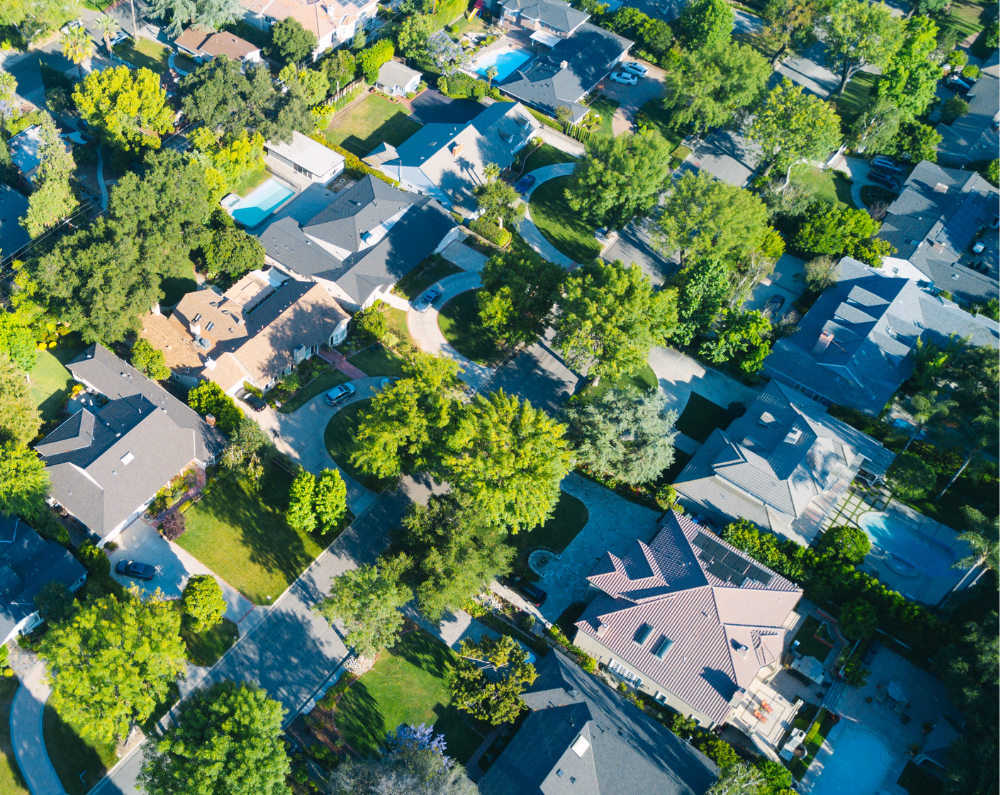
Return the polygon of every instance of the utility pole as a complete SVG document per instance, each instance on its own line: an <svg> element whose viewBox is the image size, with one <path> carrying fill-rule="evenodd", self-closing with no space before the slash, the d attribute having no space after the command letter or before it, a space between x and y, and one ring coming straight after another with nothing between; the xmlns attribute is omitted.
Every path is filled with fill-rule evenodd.
<svg viewBox="0 0 1000 795"><path fill-rule="evenodd" d="M131 11L133 23L133 35L134 41L133 46L136 46L138 38L134 0L130 0Z"/></svg>

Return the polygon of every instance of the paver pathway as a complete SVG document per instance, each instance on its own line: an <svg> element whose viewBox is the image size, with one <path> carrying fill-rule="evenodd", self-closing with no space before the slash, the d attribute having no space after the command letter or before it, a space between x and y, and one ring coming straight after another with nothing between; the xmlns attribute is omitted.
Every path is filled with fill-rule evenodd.
<svg viewBox="0 0 1000 795"><path fill-rule="evenodd" d="M353 380L363 379L368 377L368 375L355 366L349 363L343 355L337 351L333 350L320 349L317 355L324 360L331 364L337 369L347 375Z"/></svg>
<svg viewBox="0 0 1000 795"><path fill-rule="evenodd" d="M13 700L10 717L10 730L15 757L26 782L33 795L64 795L65 791L47 754L42 730L44 705L50 694L51 689L46 679L46 664L39 659L25 676Z"/></svg>
<svg viewBox="0 0 1000 795"><path fill-rule="evenodd" d="M542 167L528 173L536 177L536 182L528 192L523 196L526 206L525 216L521 221L518 231L529 246L544 258L568 269L577 265L572 259L556 249L544 236L531 219L530 210L530 198L534 191L543 183L555 178L570 175L575 167L576 163L561 163Z"/></svg>

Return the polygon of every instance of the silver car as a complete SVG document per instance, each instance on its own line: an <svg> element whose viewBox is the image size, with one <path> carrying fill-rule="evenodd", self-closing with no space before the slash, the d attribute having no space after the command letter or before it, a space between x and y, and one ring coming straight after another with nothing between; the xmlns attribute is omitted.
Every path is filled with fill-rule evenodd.
<svg viewBox="0 0 1000 795"><path fill-rule="evenodd" d="M354 395L356 390L353 384L348 383L339 385L328 391L325 396L325 400L328 405L334 406Z"/></svg>
<svg viewBox="0 0 1000 795"><path fill-rule="evenodd" d="M442 290L438 288L431 288L422 295L414 305L414 310L420 313L425 313L432 307L434 303L440 299L443 294Z"/></svg>

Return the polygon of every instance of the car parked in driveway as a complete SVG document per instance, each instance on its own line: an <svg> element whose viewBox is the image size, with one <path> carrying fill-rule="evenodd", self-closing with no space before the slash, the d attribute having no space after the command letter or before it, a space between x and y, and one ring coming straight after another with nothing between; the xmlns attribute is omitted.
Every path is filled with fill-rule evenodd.
<svg viewBox="0 0 1000 795"><path fill-rule="evenodd" d="M438 288L431 288L424 293L413 306L414 310L420 313L425 313L431 308L436 301L440 299L443 294L442 290Z"/></svg>
<svg viewBox="0 0 1000 795"><path fill-rule="evenodd" d="M348 383L339 385L328 391L325 396L325 400L328 405L333 406L337 405L356 393L356 390L353 384Z"/></svg>
<svg viewBox="0 0 1000 795"><path fill-rule="evenodd" d="M528 174L523 177L516 183L515 188L518 194L523 195L529 191L533 187L537 180L537 179L534 175Z"/></svg>
<svg viewBox="0 0 1000 795"><path fill-rule="evenodd" d="M545 601L547 597L546 592L528 580L522 577L511 577L507 583L508 587L520 596L526 601L536 607L540 607Z"/></svg>
<svg viewBox="0 0 1000 795"><path fill-rule="evenodd" d="M637 85L638 79L635 75L625 72L615 72L610 75L610 79L611 81L626 85L633 86Z"/></svg>
<svg viewBox="0 0 1000 795"><path fill-rule="evenodd" d="M155 574L155 568L151 565L142 563L132 560L120 560L116 566L116 572L121 575L141 580L152 580Z"/></svg>
<svg viewBox="0 0 1000 795"><path fill-rule="evenodd" d="M111 40L111 46L114 47L128 40L132 36L124 31L119 31Z"/></svg>
<svg viewBox="0 0 1000 795"><path fill-rule="evenodd" d="M869 173L869 180L878 185L892 191L898 191L899 187L899 182L894 176L877 171L873 171Z"/></svg>
<svg viewBox="0 0 1000 795"><path fill-rule="evenodd" d="M966 94L971 89L971 85L964 80L956 76L952 76L945 79L945 87L958 94Z"/></svg>
<svg viewBox="0 0 1000 795"><path fill-rule="evenodd" d="M638 77L646 77L649 71L646 66L637 62L630 62L622 64L623 71Z"/></svg>
<svg viewBox="0 0 1000 795"><path fill-rule="evenodd" d="M785 301L784 295L775 294L766 302L764 310L764 315L772 316L780 310Z"/></svg>
<svg viewBox="0 0 1000 795"><path fill-rule="evenodd" d="M883 155L879 155L871 159L871 165L872 169L888 173L899 174L903 173L903 167L890 158Z"/></svg>
<svg viewBox="0 0 1000 795"><path fill-rule="evenodd" d="M397 377L385 377L380 382L380 389L385 389L396 383L401 378Z"/></svg>
<svg viewBox="0 0 1000 795"><path fill-rule="evenodd" d="M240 399L250 407L253 411L258 412L262 411L267 407L267 403L263 399L252 393L248 392L240 396Z"/></svg>

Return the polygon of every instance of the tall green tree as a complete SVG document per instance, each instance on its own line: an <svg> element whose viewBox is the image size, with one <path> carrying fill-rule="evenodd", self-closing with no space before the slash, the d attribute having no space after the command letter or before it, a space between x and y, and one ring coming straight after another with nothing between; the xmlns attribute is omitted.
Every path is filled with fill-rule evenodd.
<svg viewBox="0 0 1000 795"><path fill-rule="evenodd" d="M924 160L937 163L937 146L943 141L942 137L934 128L915 120L904 120L900 124L895 143L895 148L892 154L912 162L920 162Z"/></svg>
<svg viewBox="0 0 1000 795"><path fill-rule="evenodd" d="M314 508L319 529L324 534L333 530L337 527L347 512L347 494L346 485L338 470L334 469L325 469L321 474L317 482L314 499Z"/></svg>
<svg viewBox="0 0 1000 795"><path fill-rule="evenodd" d="M61 53L77 67L79 79L83 78L82 65L93 57L95 46L93 41L85 27L80 26L68 29L61 37Z"/></svg>
<svg viewBox="0 0 1000 795"><path fill-rule="evenodd" d="M876 86L876 95L889 101L910 117L921 116L934 100L937 83L941 78L942 70L934 56L937 45L938 26L927 17L918 16L905 21L903 43L892 57L888 67L883 73Z"/></svg>
<svg viewBox="0 0 1000 795"><path fill-rule="evenodd" d="M795 245L802 251L819 255L830 255L834 257L850 256L876 267L881 267L882 258L893 253L896 249L887 242L876 237L882 224L873 220L866 211L817 202L811 209L806 221L800 226L795 238Z"/></svg>
<svg viewBox="0 0 1000 795"><path fill-rule="evenodd" d="M188 391L188 405L202 416L213 415L220 430L228 434L232 434L237 431L246 419L231 397L227 396L217 382L205 380Z"/></svg>
<svg viewBox="0 0 1000 795"><path fill-rule="evenodd" d="M537 672L528 660L528 652L508 635L503 635L497 641L485 635L477 644L465 639L460 646L461 658L448 684L455 707L495 726L513 721L525 707L520 697L526 686L532 684L537 677ZM489 662L493 669L493 675L488 678L485 674L483 668L471 661Z"/></svg>
<svg viewBox="0 0 1000 795"><path fill-rule="evenodd" d="M724 0L695 0L686 5L678 21L682 40L688 49L700 49L716 44L729 44L735 24L735 15L730 5Z"/></svg>
<svg viewBox="0 0 1000 795"><path fill-rule="evenodd" d="M483 288L477 295L481 323L497 337L510 346L533 343L543 332L553 307L555 297L565 273L559 265L539 258L527 258L512 252L497 254L487 261L481 273Z"/></svg>
<svg viewBox="0 0 1000 795"><path fill-rule="evenodd" d="M130 353L130 362L138 371L154 380L165 380L171 376L171 372L165 363L165 356L163 352L154 348L148 340L143 338L139 338L133 343Z"/></svg>
<svg viewBox="0 0 1000 795"><path fill-rule="evenodd" d="M279 72L279 79L292 91L298 92L306 105L313 106L323 101L329 93L329 81L325 72L317 69L299 68L292 64L288 64Z"/></svg>
<svg viewBox="0 0 1000 795"><path fill-rule="evenodd" d="M29 372L35 368L37 351L34 338L30 329L23 319L20 313L14 313L0 309L0 355L6 355L22 370Z"/></svg>
<svg viewBox="0 0 1000 795"><path fill-rule="evenodd" d="M723 259L730 257L745 257L753 247L762 245L770 228L767 223L767 210L760 199L739 187L717 180L705 171L687 171L675 181L673 189L664 202L663 211L657 224L657 245L666 256L679 251L682 268L692 260L710 256Z"/></svg>
<svg viewBox="0 0 1000 795"><path fill-rule="evenodd" d="M564 427L516 396L508 396L502 390L485 397L479 395L460 413L447 441L448 452L442 457L442 472L454 490L474 504L483 525L512 531L529 530L545 521L551 513L559 496L559 484L572 467L572 458L563 434Z"/></svg>
<svg viewBox="0 0 1000 795"><path fill-rule="evenodd" d="M43 112L40 122L40 136L41 142L38 153L40 162L34 178L34 189L30 197L28 210L21 223L27 232L34 238L71 214L79 204L70 182L75 170L75 163L73 157L49 114ZM76 29L86 32L82 27Z"/></svg>
<svg viewBox="0 0 1000 795"><path fill-rule="evenodd" d="M890 153L894 151L901 123L904 118L903 112L892 101L885 97L872 97L851 127L848 143L859 152Z"/></svg>
<svg viewBox="0 0 1000 795"><path fill-rule="evenodd" d="M755 374L763 367L763 363L770 351L771 321L758 310L740 311L724 309L719 317L717 330L714 338L702 344L699 353L711 362L719 364L736 359L741 370L749 374Z"/></svg>
<svg viewBox="0 0 1000 795"><path fill-rule="evenodd" d="M832 70L841 77L837 93L842 94L851 78L866 66L871 65L882 69L886 68L902 42L903 30L902 20L894 16L884 2L871 3L866 0L835 0L829 12L819 21L819 28L827 49L827 60Z"/></svg>
<svg viewBox="0 0 1000 795"><path fill-rule="evenodd" d="M939 398L936 389L925 393L916 393L909 399L909 415L913 424L913 431L899 455L905 454L913 442L924 428L937 417L946 418L950 411L958 406L958 402L943 396Z"/></svg>
<svg viewBox="0 0 1000 795"><path fill-rule="evenodd" d="M49 477L43 462L33 450L14 441L4 441L0 447L0 514L30 517L45 509L45 501L50 483Z"/></svg>
<svg viewBox="0 0 1000 795"><path fill-rule="evenodd" d="M677 301L678 321L677 328L673 337L680 345L689 345L696 336L704 333L708 330L727 302L730 293L729 270L723 263L715 259L708 259L692 264L679 273L677 279L678 297Z"/></svg>
<svg viewBox="0 0 1000 795"><path fill-rule="evenodd" d="M651 346L664 344L677 326L676 291L667 289L655 292L649 279L636 264L626 268L620 260L610 264L594 260L571 272L564 282L562 296L558 299L559 311L554 324L556 333L554 343L572 368L579 370L586 368L596 384L604 376L616 381L644 367Z"/></svg>
<svg viewBox="0 0 1000 795"><path fill-rule="evenodd" d="M962 506L962 515L964 531L957 537L967 545L971 553L955 563L954 568L980 573L986 569L996 574L1000 571L1000 517L988 518L980 511L969 506Z"/></svg>
<svg viewBox="0 0 1000 795"><path fill-rule="evenodd" d="M372 84L376 82L380 67L394 58L394 48L390 40L382 39L361 51L358 56L358 63L368 83Z"/></svg>
<svg viewBox="0 0 1000 795"><path fill-rule="evenodd" d="M411 14L404 19L397 32L396 37L399 52L407 59L413 58L425 51L427 47L428 40L432 32L431 19L423 14Z"/></svg>
<svg viewBox="0 0 1000 795"><path fill-rule="evenodd" d="M284 707L255 684L222 680L205 689L199 690L183 701L176 720L160 739L148 742L139 779L143 791L149 795L191 795L195 793L239 795L292 795L287 780L290 774L290 763L286 752L283 727Z"/></svg>
<svg viewBox="0 0 1000 795"><path fill-rule="evenodd" d="M348 50L338 49L328 56L323 64L330 85L335 91L339 91L343 86L354 80L357 72L357 63L355 58Z"/></svg>
<svg viewBox="0 0 1000 795"><path fill-rule="evenodd" d="M109 14L101 13L94 22L95 26L102 35L102 38L109 56L113 54L112 39L119 32L120 27L115 19Z"/></svg>
<svg viewBox="0 0 1000 795"><path fill-rule="evenodd" d="M330 593L314 609L331 623L337 620L343 621L347 629L346 639L360 657L371 659L380 651L393 645L404 621L399 609L413 598L412 590L402 581L411 564L410 559L403 554L392 558L380 558L375 565L366 565L346 571L333 580Z"/></svg>
<svg viewBox="0 0 1000 795"><path fill-rule="evenodd" d="M611 389L594 402L572 401L564 409L563 418L568 428L568 436L578 461L597 472L631 484L652 482L673 463L676 412L665 410L666 396L657 390L643 393L630 385L624 389Z"/></svg>
<svg viewBox="0 0 1000 795"><path fill-rule="evenodd" d="M499 178L500 170L496 164L491 163L484 166L486 181L474 188L474 194L483 217L496 223L501 230L506 226L516 226L523 214L525 206L513 186Z"/></svg>
<svg viewBox="0 0 1000 795"><path fill-rule="evenodd" d="M221 587L213 575L207 574L191 576L182 591L182 602L185 614L190 618L192 630L196 633L202 633L220 623L224 617L227 607Z"/></svg>
<svg viewBox="0 0 1000 795"><path fill-rule="evenodd" d="M76 87L72 96L80 114L103 141L113 148L125 151L136 151L160 148L160 134L172 129L173 112L166 102L166 92L160 85L159 76L145 67L134 71L123 65L89 73Z"/></svg>
<svg viewBox="0 0 1000 795"><path fill-rule="evenodd" d="M292 17L287 17L272 26L272 43L267 53L287 63L296 63L302 61L316 49L318 42L316 35L311 31L304 28L298 20Z"/></svg>
<svg viewBox="0 0 1000 795"><path fill-rule="evenodd" d="M241 229L228 228L214 231L204 247L205 262L210 274L215 275L222 273L229 275L231 279L237 280L250 271L263 268L265 259L265 250L259 239Z"/></svg>
<svg viewBox="0 0 1000 795"><path fill-rule="evenodd" d="M815 29L818 17L825 5L825 0L768 0L763 13L766 25L762 33L763 39L775 51L771 57L772 65L775 69L785 54L801 53L816 41Z"/></svg>
<svg viewBox="0 0 1000 795"><path fill-rule="evenodd" d="M137 590L128 593L121 599L109 596L88 602L67 621L49 628L41 643L39 654L47 663L52 685L52 702L62 716L88 739L104 742L124 739L135 725L147 719L168 696L172 685L185 670L185 648L179 634L181 616L169 602L155 596L145 601L140 599Z"/></svg>
<svg viewBox="0 0 1000 795"><path fill-rule="evenodd" d="M317 482L315 476L306 470L301 470L298 474L292 484L289 495L289 505L286 516L289 525L294 529L309 532L316 528L317 519L314 509L314 498Z"/></svg>
<svg viewBox="0 0 1000 795"><path fill-rule="evenodd" d="M804 160L823 159L839 147L842 139L840 119L829 104L812 95L803 93L803 89L785 78L768 95L747 131L747 138L758 145L769 162L785 174L786 184L792 164ZM844 0L855 4L859 0Z"/></svg>
<svg viewBox="0 0 1000 795"><path fill-rule="evenodd" d="M697 49L683 51L679 63L668 71L664 82L667 93L666 105L672 109L671 125L675 127L693 126L696 134L701 134L712 127L723 127L729 124L738 110L754 104L765 89L772 72L771 66L767 59L751 46L726 41Z"/></svg>
<svg viewBox="0 0 1000 795"><path fill-rule="evenodd" d="M578 162L565 195L570 207L595 226L622 229L636 216L643 217L654 207L670 173L670 150L663 138L650 132L633 136L597 137L587 145L587 157Z"/></svg>

